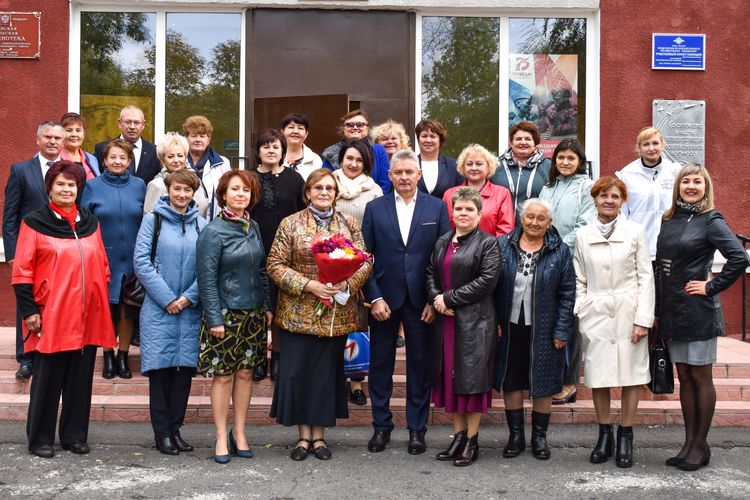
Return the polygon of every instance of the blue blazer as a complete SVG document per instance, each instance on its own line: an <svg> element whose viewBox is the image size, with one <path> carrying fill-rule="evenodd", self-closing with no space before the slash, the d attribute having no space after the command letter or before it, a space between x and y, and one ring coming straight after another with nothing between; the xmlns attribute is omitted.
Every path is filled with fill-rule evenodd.
<svg viewBox="0 0 750 500"><path fill-rule="evenodd" d="M444 156L438 156L438 177L436 185L432 193L428 192L424 181L424 177L420 178L418 185L418 189L425 193L442 200L444 193L449 189L463 183L465 179L457 171L457 167L456 160L452 158ZM421 155L420 158L419 156L421 165Z"/></svg>
<svg viewBox="0 0 750 500"><path fill-rule="evenodd" d="M137 170L135 176L143 180L146 186L161 170L161 164L156 154L156 146L142 138L142 147L140 151L139 165ZM103 172L104 168L103 153L104 147L109 141L103 141L95 145L95 156Z"/></svg>
<svg viewBox="0 0 750 500"><path fill-rule="evenodd" d="M368 249L374 256L374 270L365 287L365 294L368 301L383 297L391 309L398 309L403 305L408 297L414 307L420 309L426 304L426 292L425 277L432 253L438 238L451 230L446 204L441 200L417 190L415 209L406 246L404 245L399 228L395 202L395 194L391 192L366 204L362 227L363 236Z"/></svg>
<svg viewBox="0 0 750 500"><path fill-rule="evenodd" d="M2 233L6 261L14 259L18 234L23 217L50 202L47 195L44 180L42 176L37 154L33 159L16 163L11 166L10 173L6 186L4 203Z"/></svg>

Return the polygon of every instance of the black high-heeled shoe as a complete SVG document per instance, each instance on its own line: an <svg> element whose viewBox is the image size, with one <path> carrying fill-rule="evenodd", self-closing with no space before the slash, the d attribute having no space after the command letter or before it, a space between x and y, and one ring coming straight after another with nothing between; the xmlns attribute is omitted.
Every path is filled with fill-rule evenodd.
<svg viewBox="0 0 750 500"><path fill-rule="evenodd" d="M683 459L681 462L676 465L676 467L684 471L696 471L705 466L709 465L711 456L710 448L707 446L704 450L701 459L699 463L690 463Z"/></svg>
<svg viewBox="0 0 750 500"><path fill-rule="evenodd" d="M267 358L264 357L260 363L260 364L255 367L253 371L252 380L258 382L256 381L261 381L266 378L267 374Z"/></svg>
<svg viewBox="0 0 750 500"><path fill-rule="evenodd" d="M467 438L467 429L455 433L453 440L447 449L437 454L436 460L441 461L447 461L452 460L456 458L460 451L465 445L465 441Z"/></svg>
<svg viewBox="0 0 750 500"><path fill-rule="evenodd" d="M126 351L119 350L117 354L116 363L117 374L120 378L127 379L132 379L132 373L129 367L128 358L128 352Z"/></svg>
<svg viewBox="0 0 750 500"><path fill-rule="evenodd" d="M115 362L115 356L114 351L111 350L107 351L103 351L103 361L102 378L107 379L113 379L116 373Z"/></svg>
<svg viewBox="0 0 750 500"><path fill-rule="evenodd" d="M230 455L235 455L241 458L253 458L253 452L249 449L238 449L236 441L233 435L233 428L230 428L228 435L228 450Z"/></svg>
<svg viewBox="0 0 750 500"><path fill-rule="evenodd" d="M613 432L613 428L611 424L599 424L599 434L597 442L590 456L590 462L595 464L604 463L613 455L615 445Z"/></svg>
<svg viewBox="0 0 750 500"><path fill-rule="evenodd" d="M464 445L453 461L453 466L467 466L472 464L478 457L479 448L478 441L478 433L466 440Z"/></svg>

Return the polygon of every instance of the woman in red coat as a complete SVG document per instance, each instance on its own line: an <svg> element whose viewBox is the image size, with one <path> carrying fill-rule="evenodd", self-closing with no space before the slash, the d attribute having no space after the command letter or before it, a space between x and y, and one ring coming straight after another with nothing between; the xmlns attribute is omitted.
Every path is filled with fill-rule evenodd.
<svg viewBox="0 0 750 500"><path fill-rule="evenodd" d="M21 224L12 274L12 283L24 322L23 327L25 352L35 354L27 422L27 432L30 453L45 458L52 458L58 404L62 393L62 410L60 418L60 440L62 448L78 454L89 453L87 440L94 365L97 346L114 348L115 338L109 309L108 290L109 268L96 217L86 209L78 209L75 204L76 197L84 182L81 166L69 161L58 161L50 167L45 177L45 185L51 203L26 216Z"/></svg>

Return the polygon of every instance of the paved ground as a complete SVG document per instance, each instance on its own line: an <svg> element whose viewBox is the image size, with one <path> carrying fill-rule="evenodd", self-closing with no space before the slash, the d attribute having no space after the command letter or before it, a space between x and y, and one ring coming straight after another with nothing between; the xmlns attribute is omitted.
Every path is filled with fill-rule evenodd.
<svg viewBox="0 0 750 500"><path fill-rule="evenodd" d="M694 474L663 466L663 460L674 453L682 437L682 427L636 428L636 465L630 470L617 469L613 462L592 466L587 459L596 434L594 426L557 426L550 429L551 461L536 461L529 452L515 460L502 459L501 450L507 435L504 428L490 427L480 430L481 458L472 467L460 468L434 460L432 456L449 442L450 427L431 428L428 434L428 454L415 457L406 454L406 430L395 431L390 447L381 454L369 454L364 446L370 434L370 428L342 427L330 430L328 439L335 457L327 463L310 456L304 463L290 461L288 446L297 432L280 426L253 427L249 434L256 459L234 459L225 467L212 462L212 426L192 425L185 427L182 435L198 447L195 452L171 458L157 453L150 441L151 432L149 424L93 423L90 432L91 455L77 456L59 449L54 460L40 459L27 454L23 422L0 422L0 498L178 498L187 499L278 498L356 498L583 498L657 498L661 499L750 498L750 430L737 428L716 428L709 435L713 453L710 466Z"/></svg>

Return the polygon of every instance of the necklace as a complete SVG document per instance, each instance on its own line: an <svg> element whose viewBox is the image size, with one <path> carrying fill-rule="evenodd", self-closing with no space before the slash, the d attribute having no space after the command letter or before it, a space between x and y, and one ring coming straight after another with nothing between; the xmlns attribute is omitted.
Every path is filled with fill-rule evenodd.
<svg viewBox="0 0 750 500"><path fill-rule="evenodd" d="M451 245L452 253L455 254L459 248L459 243L457 242L451 241Z"/></svg>

